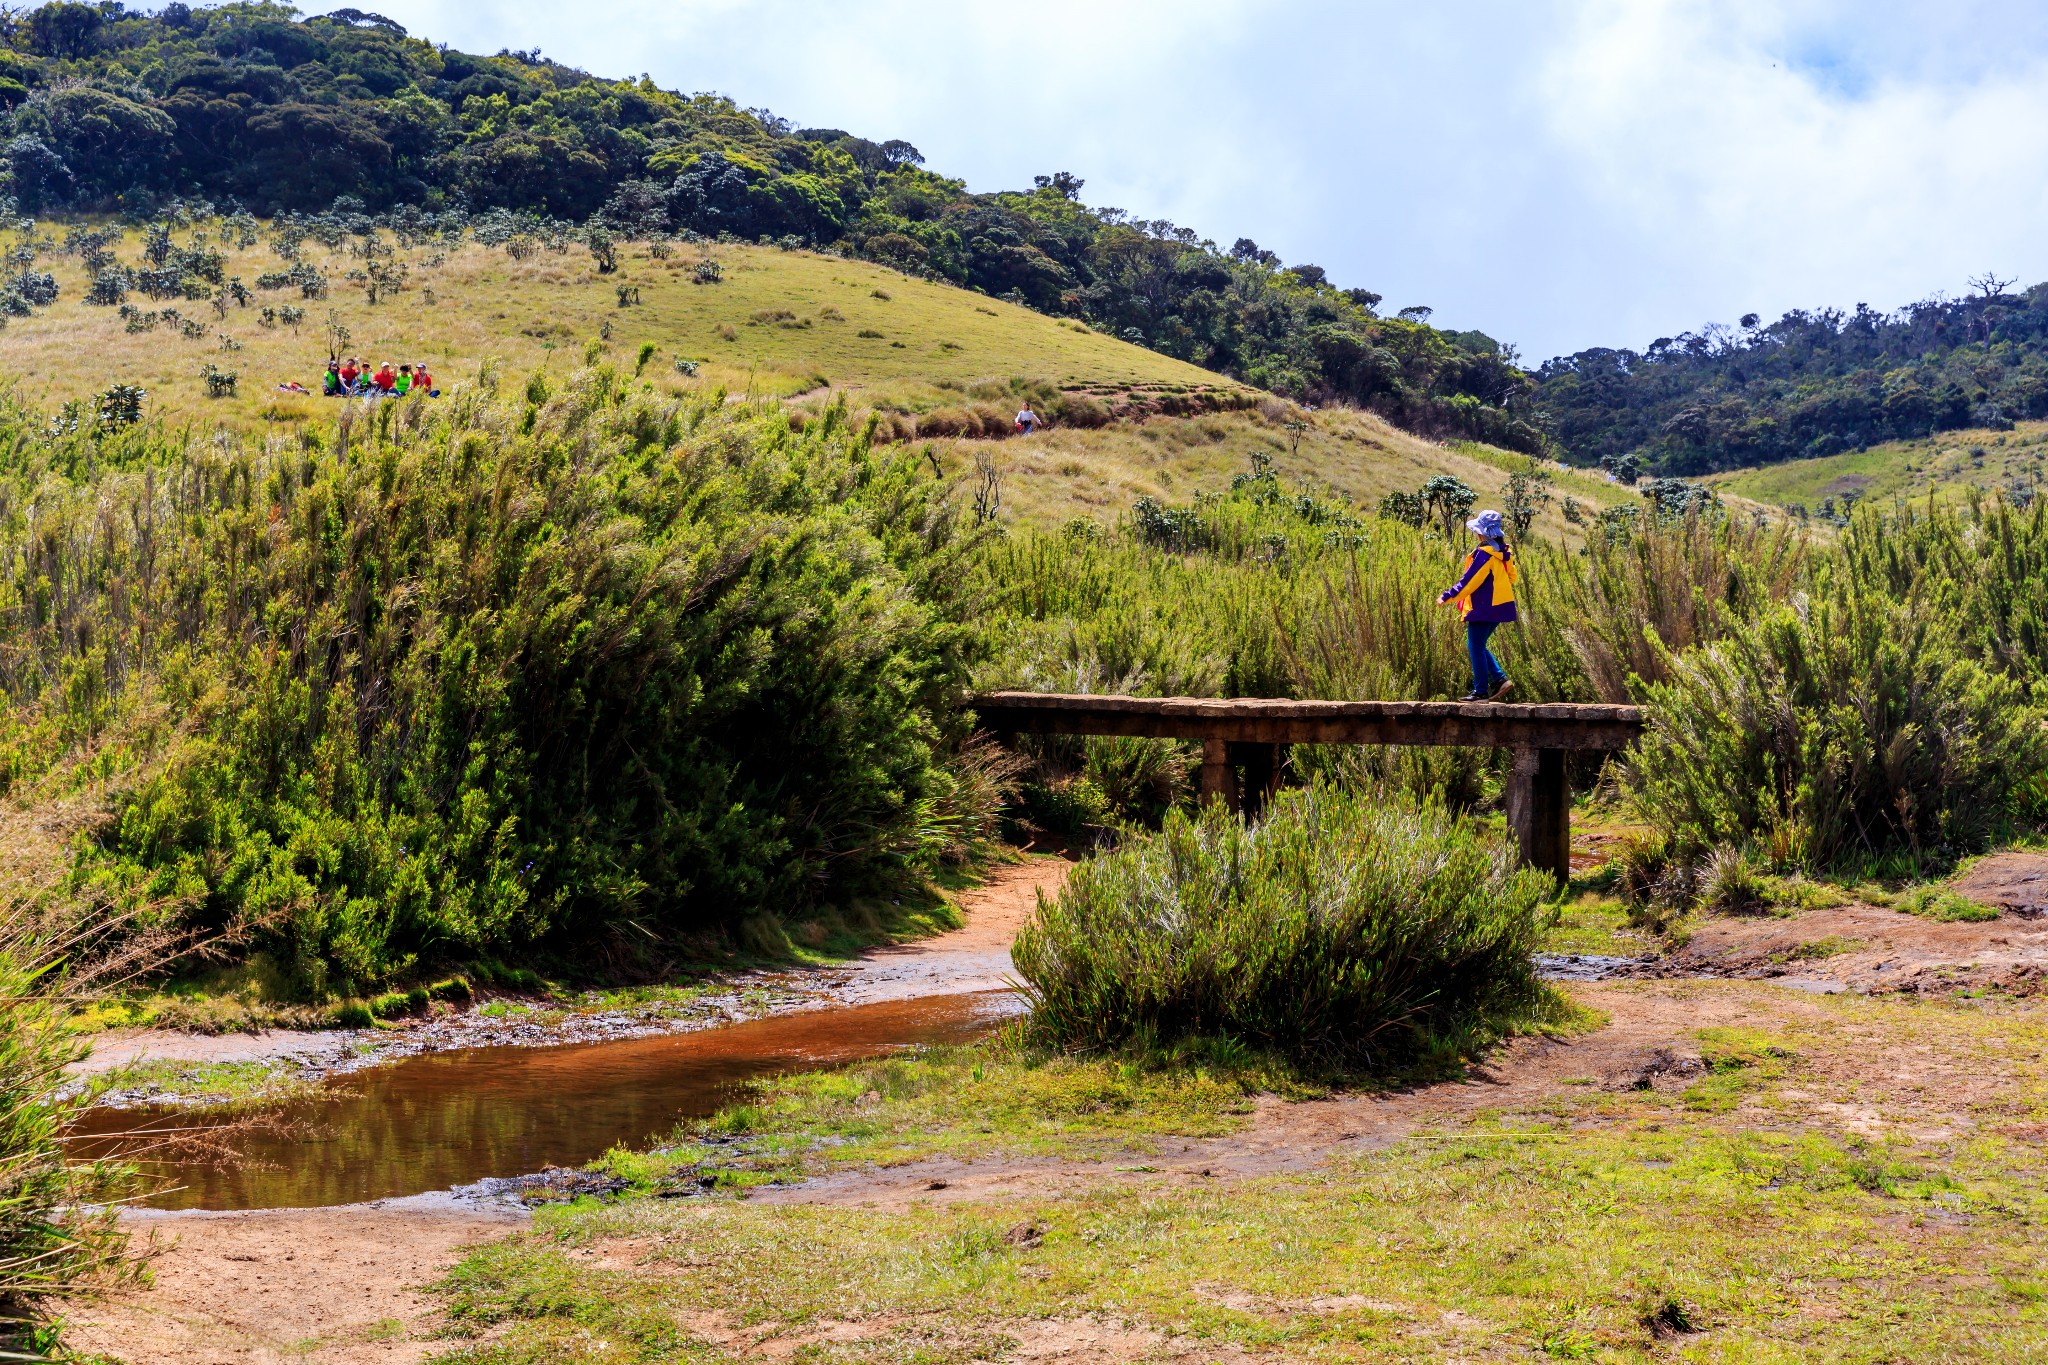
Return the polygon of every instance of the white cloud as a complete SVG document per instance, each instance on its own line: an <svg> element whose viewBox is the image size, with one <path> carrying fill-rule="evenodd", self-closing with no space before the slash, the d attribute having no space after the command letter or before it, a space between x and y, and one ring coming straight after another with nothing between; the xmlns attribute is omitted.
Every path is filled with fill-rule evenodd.
<svg viewBox="0 0 2048 1365"><path fill-rule="evenodd" d="M1795 10L1729 23L1726 6L1611 4L1590 11L1544 65L1541 80L1545 127L1561 177L1578 181L1588 213L1631 244L1626 299L1607 326L1663 316L1666 331L1684 323L1687 304L1698 317L1862 300L1889 307L1961 281L1982 268L2048 274L2040 233L2048 212L2048 66L2037 56L2000 72L1962 79L1873 72L1852 96L1788 60L1801 35Z"/></svg>
<svg viewBox="0 0 2048 1365"><path fill-rule="evenodd" d="M944 0L665 0L564 7L527 0L422 0L384 7L417 33L475 51L535 47L604 75L640 74L685 90L716 89L807 123L908 140L978 190L1025 184L1031 174L1068 169L1089 181L1087 199L1178 221L1225 242L1241 235L1386 294L1390 305L1430 303L1448 325L1483 327L1537 357L1594 344L1630 345L1753 309L1907 303L1988 268L2032 282L2048 275L2048 10L1985 0L1926 6L1906 0L1507 0L1421 7L1382 0L1044 0L1030 7Z"/></svg>

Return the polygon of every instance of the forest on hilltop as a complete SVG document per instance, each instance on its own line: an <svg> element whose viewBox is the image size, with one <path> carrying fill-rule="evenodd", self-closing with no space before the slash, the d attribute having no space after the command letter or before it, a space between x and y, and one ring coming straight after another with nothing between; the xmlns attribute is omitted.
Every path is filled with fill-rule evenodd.
<svg viewBox="0 0 2048 1365"><path fill-rule="evenodd" d="M1018 192L969 194L963 181L930 170L911 143L808 128L718 94L683 95L641 80L605 80L529 52L470 55L414 37L392 19L350 8L307 19L287 4L167 5L158 13L68 0L0 17L0 102L6 127L0 169L18 211L153 214L172 198L197 196L264 215L406 210L449 217L495 211L600 225L635 234L698 234L841 248L913 273L1004 297L1295 398L1358 403L1418 431L1462 435L1533 453L1545 443L1530 414L1531 382L1508 349L1481 333L1433 329L1419 306L1382 318L1371 290L1340 287L1314 264L1289 265L1246 238L1224 249L1183 227L1081 202L1082 180L1057 172Z"/></svg>
<svg viewBox="0 0 2048 1365"><path fill-rule="evenodd" d="M1873 444L1965 428L2010 429L2016 420L2048 417L2048 282L2013 295L2008 282L1986 274L1963 299L1928 299L1887 314L1860 304L1853 310L1795 310L1766 326L1756 314L1744 315L1734 329L1720 324L1653 342L1645 352L1597 348L1549 361L1535 373L1544 424L1576 461L1616 466L1632 455L1658 474L1693 475L1863 449Z"/></svg>

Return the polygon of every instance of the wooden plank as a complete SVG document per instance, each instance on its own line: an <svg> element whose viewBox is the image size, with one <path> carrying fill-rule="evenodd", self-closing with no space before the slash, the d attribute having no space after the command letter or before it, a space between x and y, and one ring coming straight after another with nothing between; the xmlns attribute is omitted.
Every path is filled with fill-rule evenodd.
<svg viewBox="0 0 2048 1365"><path fill-rule="evenodd" d="M1302 743L1461 746L1548 750L1625 748L1641 733L1642 719L1638 707L1568 704L1514 705L1445 702L1307 701L1287 699L1153 698L1002 692L976 696L969 701L984 728L999 733L1123 735L1237 743L1289 744Z"/></svg>

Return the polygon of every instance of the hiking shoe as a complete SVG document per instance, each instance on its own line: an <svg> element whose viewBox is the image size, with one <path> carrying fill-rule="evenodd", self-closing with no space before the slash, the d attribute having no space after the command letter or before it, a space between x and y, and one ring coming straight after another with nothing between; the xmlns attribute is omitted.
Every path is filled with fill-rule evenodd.
<svg viewBox="0 0 2048 1365"><path fill-rule="evenodd" d="M1483 701L1488 700L1487 695L1478 689L1473 689L1458 700L1466 703Z"/></svg>
<svg viewBox="0 0 2048 1365"><path fill-rule="evenodd" d="M1513 687L1512 680L1503 678L1495 689L1485 700L1496 702L1502 701Z"/></svg>

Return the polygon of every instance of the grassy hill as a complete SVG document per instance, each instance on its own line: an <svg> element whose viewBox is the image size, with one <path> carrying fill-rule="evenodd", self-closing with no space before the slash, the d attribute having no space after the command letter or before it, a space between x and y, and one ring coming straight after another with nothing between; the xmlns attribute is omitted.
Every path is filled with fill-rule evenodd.
<svg viewBox="0 0 2048 1365"><path fill-rule="evenodd" d="M1965 429L1914 440L1889 442L1863 450L1734 472L1707 480L1725 493L1781 507L1802 506L1815 511L1832 502L1838 509L1845 501L1923 499L1931 493L1939 502L1966 499L1973 490L2030 494L2042 484L2048 453L2048 421L2019 422L2013 430Z"/></svg>
<svg viewBox="0 0 2048 1365"><path fill-rule="evenodd" d="M1110 520L1142 495L1172 502L1222 488L1262 453L1290 484L1319 487L1362 506L1447 472L1492 500L1524 458L1485 445L1420 439L1356 408L1305 409L1073 321L840 255L757 246L620 244L618 271L602 275L582 244L519 259L482 245L399 249L407 284L372 306L361 283L347 280L359 258L307 241L302 257L331 282L327 300L304 300L297 289L252 290L247 303L130 298L131 317L83 301L92 280L75 257L48 255L39 263L57 275L59 302L0 331L0 364L25 402L51 411L123 383L146 388L145 419L167 430L227 430L248 438L332 419L340 402L278 391L292 381L317 389L331 320L347 332L344 352L371 362L426 361L445 390L474 383L487 365L505 377L552 376L555 385L595 354L635 374L645 390L681 396L714 392L782 400L802 419L838 402L881 416L897 439L934 439L940 467L957 475L988 459L1002 475L1006 517L1048 525L1079 514ZM251 284L284 265L268 246L207 240L225 256L225 277ZM1555 468L1561 491L1595 507L1625 497L1601 478ZM1027 441L1005 440L1021 396L1053 418L1053 428ZM207 367L235 372L234 394L210 396ZM1554 503L1537 525L1552 536L1571 534ZM113 246L123 260L138 258L142 243L131 235ZM698 283L702 262L716 263L718 283ZM286 307L304 310L296 327L282 321ZM138 332L131 312L159 319Z"/></svg>
<svg viewBox="0 0 2048 1365"><path fill-rule="evenodd" d="M56 306L12 323L0 340L0 365L17 379L23 396L46 406L89 395L115 383L139 383L150 391L149 415L171 426L196 422L254 431L262 421L304 421L319 409L276 394L282 382L316 385L326 354L323 324L331 314L349 331L348 350L369 360L426 361L444 382L472 379L487 358L514 374L581 367L587 343L608 335L610 351L632 364L642 342L658 348L642 377L677 390L708 386L777 397L827 385L854 389L913 382L898 400L943 402L946 392L993 373L1022 374L1066 388L1243 391L1208 371L1018 306L838 256L746 246L691 247L665 260L652 259L646 245L621 247L619 271L602 276L582 246L520 260L481 246L403 253L408 287L371 306L362 287L344 282L353 259L308 243L304 255L332 281L327 301L304 301L296 290L255 291L246 306L131 298L131 307L202 323L198 336L183 335L174 320L134 333L114 309L81 302L91 281L75 259L47 260L63 291ZM235 250L217 243L229 277L250 282L284 266L264 245ZM211 400L201 371L209 364L238 372L236 396ZM306 312L298 328L264 322L264 309L290 306ZM692 284L702 260L718 262L721 283ZM674 369L678 359L702 362L694 382ZM114 249L131 260L140 247L132 238ZM620 289L637 290L637 304L620 305Z"/></svg>

